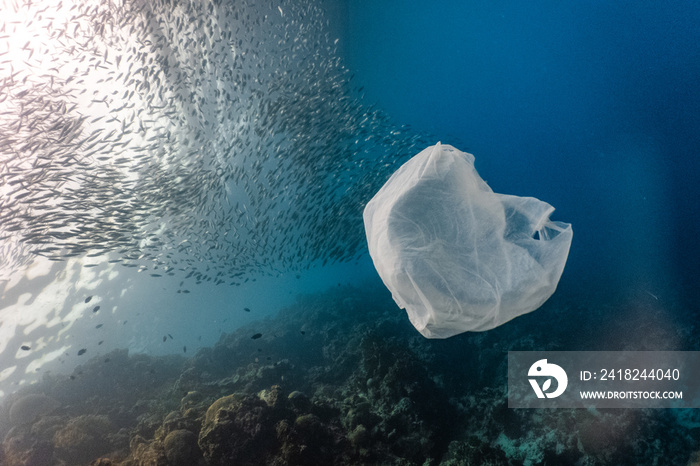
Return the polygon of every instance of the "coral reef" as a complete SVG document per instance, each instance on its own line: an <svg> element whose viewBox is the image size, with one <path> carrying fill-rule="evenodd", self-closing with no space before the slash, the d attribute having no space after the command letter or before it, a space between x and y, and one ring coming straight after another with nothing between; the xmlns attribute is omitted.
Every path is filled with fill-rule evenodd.
<svg viewBox="0 0 700 466"><path fill-rule="evenodd" d="M618 465L685 464L698 461L700 423L692 410L548 410L508 409L506 396L507 350L574 348L582 342L573 337L564 342L551 338L555 327L560 335L575 335L577 310L561 304L537 312L548 313L546 324L525 316L517 323L484 333L466 334L447 340L426 340L415 332L384 290L341 288L323 294L305 297L276 317L241 328L222 337L215 346L200 350L192 358L130 355L124 350L91 360L69 376L46 376L43 382L8 396L0 410L2 440L0 463L7 466L78 466L82 465L119 466L310 465L461 465L614 464ZM619 341L620 348L633 349L633 341ZM35 410L27 400L38 402Z"/></svg>

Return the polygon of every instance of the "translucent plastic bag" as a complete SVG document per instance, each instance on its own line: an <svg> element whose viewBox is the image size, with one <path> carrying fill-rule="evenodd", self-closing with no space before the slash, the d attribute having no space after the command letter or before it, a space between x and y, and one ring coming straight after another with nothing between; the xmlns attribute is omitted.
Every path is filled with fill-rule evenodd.
<svg viewBox="0 0 700 466"><path fill-rule="evenodd" d="M412 323L420 333L429 338L446 338L463 332L488 330L541 306L554 292L566 263L573 234L571 225L548 219L555 208L539 199L494 193L474 169L474 157L451 146L438 144L425 149L398 169L366 206L363 215L370 254L378 273L400 307L405 308Z"/></svg>

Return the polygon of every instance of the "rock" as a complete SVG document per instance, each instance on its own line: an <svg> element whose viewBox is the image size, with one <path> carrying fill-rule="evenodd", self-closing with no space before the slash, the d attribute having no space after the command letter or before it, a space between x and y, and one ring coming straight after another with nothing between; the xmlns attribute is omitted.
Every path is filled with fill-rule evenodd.
<svg viewBox="0 0 700 466"><path fill-rule="evenodd" d="M143 443L139 442L134 444L132 441L131 459L132 457L134 462L123 465L134 466L142 465L157 466L171 466L166 456L161 443L156 441Z"/></svg>
<svg viewBox="0 0 700 466"><path fill-rule="evenodd" d="M173 411L167 415L163 421L162 426L157 429L155 437L160 439L164 439L171 432L179 430L187 430L191 432L199 432L201 425L201 420L197 419L198 415L196 410L188 409L183 413L177 411Z"/></svg>
<svg viewBox="0 0 700 466"><path fill-rule="evenodd" d="M106 416L96 415L84 415L70 420L67 425L55 433L53 440L57 451L55 455L70 464L87 464L92 460L110 451L110 444L107 438L113 427Z"/></svg>
<svg viewBox="0 0 700 466"><path fill-rule="evenodd" d="M272 415L272 409L263 401L256 397L234 394L216 400L207 411L204 423L199 435L198 444L208 464L226 466L233 464L242 466L264 464L271 453L277 449L275 434L275 420Z"/></svg>
<svg viewBox="0 0 700 466"><path fill-rule="evenodd" d="M281 444L280 455L283 464L293 465L326 464L345 464L343 460L348 443L344 438L343 433L314 414L303 414L296 418L293 425L278 429L279 440Z"/></svg>
<svg viewBox="0 0 700 466"><path fill-rule="evenodd" d="M295 423L295 428L302 432L308 433L312 438L318 432L322 430L320 421L318 417L313 414L306 414L296 418Z"/></svg>
<svg viewBox="0 0 700 466"><path fill-rule="evenodd" d="M196 391L190 391L181 399L180 403L181 409L186 409L198 406L203 400L204 396L200 392Z"/></svg>
<svg viewBox="0 0 700 466"><path fill-rule="evenodd" d="M266 389L259 392L258 397L267 404L271 408L279 409L284 407L285 402L283 394L281 387L277 385L273 385L269 390Z"/></svg>
<svg viewBox="0 0 700 466"><path fill-rule="evenodd" d="M12 405L9 413L10 423L13 425L30 424L41 417L51 413L60 406L60 403L51 397L41 394L28 394L16 400Z"/></svg>
<svg viewBox="0 0 700 466"><path fill-rule="evenodd" d="M180 429L170 432L165 438L163 444L165 455L171 466L191 466L196 464L203 457L197 443L197 436L189 430Z"/></svg>
<svg viewBox="0 0 700 466"><path fill-rule="evenodd" d="M311 402L305 394L299 391L294 391L289 394L288 399L288 406L292 409L298 412L308 412L312 405Z"/></svg>
<svg viewBox="0 0 700 466"><path fill-rule="evenodd" d="M50 442L38 439L36 436L30 434L27 429L20 431L12 429L5 438L0 449L0 463L4 466L21 466L34 465L53 464L53 446Z"/></svg>
<svg viewBox="0 0 700 466"><path fill-rule="evenodd" d="M448 450L442 459L441 466L457 466L475 464L506 465L510 463L504 451L485 442L476 436L472 435L465 440L453 441L448 445Z"/></svg>
<svg viewBox="0 0 700 466"><path fill-rule="evenodd" d="M108 458L100 458L95 460L90 463L90 466L115 466L114 462Z"/></svg>
<svg viewBox="0 0 700 466"><path fill-rule="evenodd" d="M348 434L348 439L353 447L358 450L364 448L368 446L370 441L370 435L368 431L364 426L360 424L353 431Z"/></svg>

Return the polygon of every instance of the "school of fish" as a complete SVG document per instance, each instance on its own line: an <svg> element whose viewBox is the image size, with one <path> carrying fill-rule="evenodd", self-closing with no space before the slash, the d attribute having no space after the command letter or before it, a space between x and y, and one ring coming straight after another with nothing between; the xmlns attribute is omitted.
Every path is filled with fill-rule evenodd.
<svg viewBox="0 0 700 466"><path fill-rule="evenodd" d="M200 281L239 284L255 273L272 274L317 263L352 260L365 250L362 207L402 162L430 143L425 136L391 121L381 110L365 104L339 54L321 3L310 0L259 1L161 0L83 0L46 2L15 0L0 22L0 262L6 271L27 265L37 254L59 262L71 257L110 261L150 270L155 276L180 274Z"/></svg>

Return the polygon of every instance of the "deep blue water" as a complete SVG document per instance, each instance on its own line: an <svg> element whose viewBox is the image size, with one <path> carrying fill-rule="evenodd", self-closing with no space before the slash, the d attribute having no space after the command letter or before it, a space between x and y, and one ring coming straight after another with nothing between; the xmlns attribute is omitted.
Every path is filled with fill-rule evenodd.
<svg viewBox="0 0 700 466"><path fill-rule="evenodd" d="M683 296L687 311L696 310L697 284L700 277L699 217L700 145L700 6L694 2L479 2L443 1L429 4L414 1L348 2L344 52L349 66L368 99L397 119L476 156L476 169L496 192L538 197L557 208L552 218L572 223L575 237L559 291L602 296L607 300L647 292L661 298Z"/></svg>

